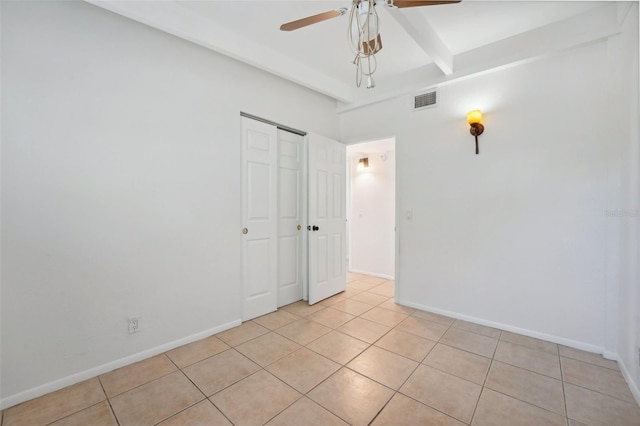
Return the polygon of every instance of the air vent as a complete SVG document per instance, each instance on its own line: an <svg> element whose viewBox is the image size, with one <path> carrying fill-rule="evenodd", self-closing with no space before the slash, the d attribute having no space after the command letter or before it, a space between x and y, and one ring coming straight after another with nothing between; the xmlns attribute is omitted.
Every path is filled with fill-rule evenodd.
<svg viewBox="0 0 640 426"><path fill-rule="evenodd" d="M426 108L433 107L437 105L437 90L436 89L414 96L414 104L413 109L418 110Z"/></svg>

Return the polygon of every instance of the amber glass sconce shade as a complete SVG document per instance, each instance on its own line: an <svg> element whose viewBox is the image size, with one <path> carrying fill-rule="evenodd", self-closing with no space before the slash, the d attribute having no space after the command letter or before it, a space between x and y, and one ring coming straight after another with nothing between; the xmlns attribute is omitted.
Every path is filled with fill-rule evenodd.
<svg viewBox="0 0 640 426"><path fill-rule="evenodd" d="M470 126L470 133L475 137L476 149L476 155L479 154L478 140L478 136L482 134L484 130L483 124L481 124L482 118L482 112L479 110L474 110L467 113L467 120Z"/></svg>

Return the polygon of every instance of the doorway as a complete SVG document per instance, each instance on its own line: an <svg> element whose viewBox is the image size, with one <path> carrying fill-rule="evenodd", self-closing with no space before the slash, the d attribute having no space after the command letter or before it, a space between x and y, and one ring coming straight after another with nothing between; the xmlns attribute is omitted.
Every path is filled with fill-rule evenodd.
<svg viewBox="0 0 640 426"><path fill-rule="evenodd" d="M395 221L396 217L396 184L395 137L350 145L347 147L348 167L347 205L348 239L348 271L393 280L396 275L395 267L396 243Z"/></svg>

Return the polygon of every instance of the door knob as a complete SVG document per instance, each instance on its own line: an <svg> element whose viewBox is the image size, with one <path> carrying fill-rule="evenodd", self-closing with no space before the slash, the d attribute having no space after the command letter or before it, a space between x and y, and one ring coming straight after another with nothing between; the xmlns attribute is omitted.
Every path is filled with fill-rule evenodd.
<svg viewBox="0 0 640 426"><path fill-rule="evenodd" d="M245 234L249 233L248 232L248 230L246 227L242 229L242 233Z"/></svg>
<svg viewBox="0 0 640 426"><path fill-rule="evenodd" d="M314 225L312 228L313 231L318 231L319 229L319 227Z"/></svg>
<svg viewBox="0 0 640 426"><path fill-rule="evenodd" d="M297 230L301 230L301 225L297 225Z"/></svg>

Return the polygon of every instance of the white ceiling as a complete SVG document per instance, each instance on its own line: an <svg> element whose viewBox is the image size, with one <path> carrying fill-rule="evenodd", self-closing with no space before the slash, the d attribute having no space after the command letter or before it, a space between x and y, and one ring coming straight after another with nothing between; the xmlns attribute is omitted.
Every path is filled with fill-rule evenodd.
<svg viewBox="0 0 640 426"><path fill-rule="evenodd" d="M383 48L377 55L378 69L374 76L377 85L374 89L356 88L353 56L347 41L348 14L291 32L280 31L279 26L283 23L333 9L350 6L352 0L244 1L206 1L150 0L140 1L86 0L92 3L199 44L303 85L340 101L340 111L391 97L442 84L480 72L543 56L561 50L603 39L620 31L620 23L629 6L629 2L561 1L483 1L465 0L457 4L397 9L390 9L381 4L376 7L380 17Z"/></svg>

